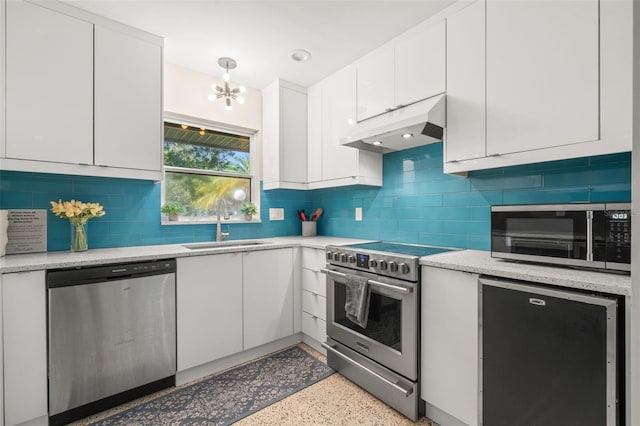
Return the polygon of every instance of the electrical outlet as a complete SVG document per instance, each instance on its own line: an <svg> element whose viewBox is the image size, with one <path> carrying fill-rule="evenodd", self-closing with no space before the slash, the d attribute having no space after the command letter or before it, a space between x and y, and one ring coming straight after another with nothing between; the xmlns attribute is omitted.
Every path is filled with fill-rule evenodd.
<svg viewBox="0 0 640 426"><path fill-rule="evenodd" d="M361 221L363 220L362 213L362 208L360 207L356 207L355 210L355 220L357 221Z"/></svg>
<svg viewBox="0 0 640 426"><path fill-rule="evenodd" d="M269 220L272 221L280 221L284 220L284 208L269 208Z"/></svg>

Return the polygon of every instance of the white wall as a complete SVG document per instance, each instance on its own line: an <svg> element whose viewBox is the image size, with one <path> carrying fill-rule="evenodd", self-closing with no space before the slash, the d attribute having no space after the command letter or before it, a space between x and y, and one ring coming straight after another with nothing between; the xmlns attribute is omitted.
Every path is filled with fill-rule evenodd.
<svg viewBox="0 0 640 426"><path fill-rule="evenodd" d="M254 166L255 174L258 180L262 180L262 148L261 137L262 115L262 100L261 91L248 87L245 95L246 103L241 105L234 101L232 111L227 111L223 99L212 103L206 98L213 92L211 84L223 85L222 79L169 63L164 63L164 111L168 113L177 114L203 119L217 123L225 127L237 127L243 130L250 129L257 132L255 137L256 147ZM233 71L231 71L231 88L242 85L233 80Z"/></svg>

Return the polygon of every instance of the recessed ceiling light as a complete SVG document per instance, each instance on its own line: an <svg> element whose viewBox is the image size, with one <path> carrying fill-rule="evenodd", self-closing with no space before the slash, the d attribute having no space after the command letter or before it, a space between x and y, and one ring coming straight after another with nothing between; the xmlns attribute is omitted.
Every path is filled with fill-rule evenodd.
<svg viewBox="0 0 640 426"><path fill-rule="evenodd" d="M374 141L373 140L372 145L377 145L375 146L382 145L382 142L378 140L379 141Z"/></svg>
<svg viewBox="0 0 640 426"><path fill-rule="evenodd" d="M404 133L403 135L402 133L402 138L407 139L414 137L412 133Z"/></svg>
<svg viewBox="0 0 640 426"><path fill-rule="evenodd" d="M292 51L290 55L292 60L296 61L297 62L302 62L307 61L311 59L312 55L309 51L302 49L296 49Z"/></svg>

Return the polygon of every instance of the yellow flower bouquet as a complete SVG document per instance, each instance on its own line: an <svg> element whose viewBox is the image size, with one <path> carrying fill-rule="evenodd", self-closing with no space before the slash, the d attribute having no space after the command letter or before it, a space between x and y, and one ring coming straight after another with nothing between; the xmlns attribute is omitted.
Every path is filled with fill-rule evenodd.
<svg viewBox="0 0 640 426"><path fill-rule="evenodd" d="M71 226L71 251L86 251L88 248L87 234L86 225L89 219L105 215L103 208L99 203L85 203L76 200L66 201L59 200L59 202L51 201L51 210L53 214L59 217L69 219Z"/></svg>

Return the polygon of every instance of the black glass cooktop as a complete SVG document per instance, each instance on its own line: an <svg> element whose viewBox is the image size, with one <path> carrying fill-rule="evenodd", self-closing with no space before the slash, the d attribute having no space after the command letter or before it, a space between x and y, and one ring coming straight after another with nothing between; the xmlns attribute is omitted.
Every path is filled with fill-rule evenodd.
<svg viewBox="0 0 640 426"><path fill-rule="evenodd" d="M419 257L452 251L450 249L437 247L407 244L388 242L372 242L370 243L363 243L344 246L353 249L371 250L375 251L393 253Z"/></svg>

